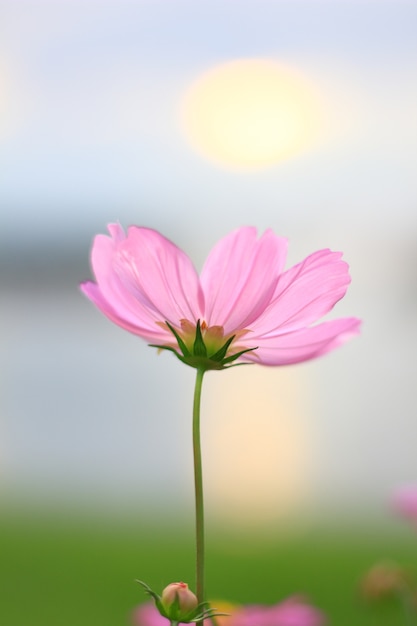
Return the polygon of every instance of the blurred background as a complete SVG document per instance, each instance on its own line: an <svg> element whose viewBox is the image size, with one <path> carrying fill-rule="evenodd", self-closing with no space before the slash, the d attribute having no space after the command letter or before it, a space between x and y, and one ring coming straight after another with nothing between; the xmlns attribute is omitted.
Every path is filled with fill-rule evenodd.
<svg viewBox="0 0 417 626"><path fill-rule="evenodd" d="M278 369L251 367L207 375L203 394L203 444L208 520L214 534L274 538L297 528L304 539L319 528L397 533L388 501L393 488L416 479L415 353L416 349L417 216L416 209L417 2L397 0L212 0L2 1L0 5L0 228L2 345L0 413L0 498L4 545L10 557L4 570L6 589L29 589L22 580L35 570L39 588L29 596L42 624L65 623L65 616L41 611L41 587L50 587L65 559L74 558L69 581L58 576L55 598L90 564L95 585L109 565L100 546L112 546L112 571L117 571L117 555L127 554L129 579L146 577L146 568L171 550L164 524L192 528L191 409L194 373L168 354L159 355L139 339L112 325L78 292L79 281L90 278L89 253L93 237L113 221L156 228L185 250L199 269L218 238L246 223L290 238L288 266L323 247L342 250L351 268L352 285L331 316L355 315L364 319L363 335L319 361ZM113 589L126 584L124 564L120 579L106 596L120 599L95 619L100 593L87 593L81 616L79 594L71 623L87 624L128 623L123 611L142 595L129 587L129 599ZM24 626L24 610L10 590L5 626ZM150 526L158 533L170 547L149 546ZM238 582L246 569L237 564L233 599L240 601ZM218 555L242 554L227 541ZM148 549L128 548L140 534ZM156 586L171 580L155 570ZM299 579L289 578L299 592Z"/></svg>

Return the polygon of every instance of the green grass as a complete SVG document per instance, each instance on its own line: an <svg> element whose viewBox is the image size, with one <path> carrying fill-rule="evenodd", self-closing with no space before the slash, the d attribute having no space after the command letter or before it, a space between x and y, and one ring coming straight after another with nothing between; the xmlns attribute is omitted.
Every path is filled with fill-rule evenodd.
<svg viewBox="0 0 417 626"><path fill-rule="evenodd" d="M131 609L144 600L143 590L133 581L140 577L158 592L171 581L182 579L192 584L194 576L193 557L193 533L179 530L177 525L158 526L130 521L111 523L102 519L65 522L54 517L37 519L21 515L5 516L0 521L0 626L129 626ZM281 539L270 534L262 537L225 534L209 530L207 550L207 589L209 597L247 603L273 603L295 593L303 593L327 614L330 626L402 626L401 610L394 602L371 608L364 605L357 592L360 576L377 561L389 558L408 566L417 566L417 537L401 528L398 535L377 533L313 530L284 535Z"/></svg>

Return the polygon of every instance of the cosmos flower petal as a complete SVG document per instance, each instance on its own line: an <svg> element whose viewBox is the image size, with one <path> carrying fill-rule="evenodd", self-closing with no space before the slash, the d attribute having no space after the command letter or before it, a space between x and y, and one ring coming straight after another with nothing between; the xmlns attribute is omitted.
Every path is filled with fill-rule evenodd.
<svg viewBox="0 0 417 626"><path fill-rule="evenodd" d="M189 257L178 247L155 230L131 226L128 231L128 235L119 250L118 269L122 278L126 283L126 288L131 289L136 288L146 299L148 306L158 313L159 319L177 322L178 319L197 319L201 317L204 303L198 275Z"/></svg>
<svg viewBox="0 0 417 626"><path fill-rule="evenodd" d="M273 298L270 304L253 325L252 329L256 335L267 333L269 335L296 330L315 322L331 310L336 303L344 296L351 280L347 263L340 259L343 254L325 249L312 254L303 261L283 273L279 278Z"/></svg>
<svg viewBox="0 0 417 626"><path fill-rule="evenodd" d="M115 224L110 224L108 228L111 236L97 235L94 239L91 256L91 262L97 282L97 290L92 291L84 285L82 289L87 296L93 295L93 300L102 311L111 319L113 315L124 322L122 326L143 328L152 333L155 329L155 320L159 318L149 306L146 300L139 290L126 288L123 276L118 270L118 250L126 237L121 227Z"/></svg>
<svg viewBox="0 0 417 626"><path fill-rule="evenodd" d="M275 290L278 277L284 266L287 249L287 241L268 230L258 240L256 229L251 227L242 227L219 241L209 254L201 274L201 283L205 297L205 318L209 326L214 325L223 326L226 334L240 328L246 328L261 314L269 303Z"/></svg>
<svg viewBox="0 0 417 626"><path fill-rule="evenodd" d="M112 238L115 242L119 242L125 239L126 236L124 231L120 224L116 223L110 223L107 228Z"/></svg>
<svg viewBox="0 0 417 626"><path fill-rule="evenodd" d="M97 284L90 281L86 281L80 285L81 291L113 322L131 333L138 335L150 342L157 343L166 341L166 333L162 332L160 328L155 324L148 325L146 324L142 325L138 316L132 321L129 314L126 317L120 316L103 296Z"/></svg>
<svg viewBox="0 0 417 626"><path fill-rule="evenodd" d="M252 352L243 354L240 360L272 366L293 364L319 357L338 347L354 336L359 334L361 321L356 318L341 318L325 322L309 328L304 328L282 335L263 337L243 337L246 347L258 347Z"/></svg>
<svg viewBox="0 0 417 626"><path fill-rule="evenodd" d="M101 311L106 301L109 309L131 327L137 325L137 335L144 330L147 336L157 334L156 322L170 320L176 324L179 319L198 316L203 301L197 274L189 258L172 243L154 230L144 228L130 227L127 238L117 225L109 225L110 237L99 235L95 238L91 257L93 270L101 293Z"/></svg>
<svg viewBox="0 0 417 626"><path fill-rule="evenodd" d="M301 597L294 596L276 604L271 606L259 605L252 605L244 606L232 616L232 626L323 626L326 622L325 616L321 611Z"/></svg>

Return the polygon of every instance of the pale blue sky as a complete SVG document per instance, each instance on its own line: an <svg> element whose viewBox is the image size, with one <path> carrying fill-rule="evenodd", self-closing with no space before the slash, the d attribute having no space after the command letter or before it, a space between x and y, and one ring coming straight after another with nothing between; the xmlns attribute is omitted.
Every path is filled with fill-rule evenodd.
<svg viewBox="0 0 417 626"><path fill-rule="evenodd" d="M414 162L417 157L416 86L417 45L415 35L417 8L416 2L268 1L224 2L147 1L127 2L2 2L0 73L3 78L4 105L0 109L1 168L0 199L7 213L4 235L22 228L22 219L32 233L49 229L52 236L63 224L72 234L79 228L95 229L113 219L151 223L184 221L196 227L209 207L214 223L221 214L226 230L250 219L254 203L262 226L272 220L278 206L284 221L345 219L372 229L377 218L391 228L401 220L408 226L415 223L416 188L414 182ZM333 122L333 136L304 154L259 172L228 172L199 156L189 146L179 123L179 107L185 88L206 69L225 60L252 57L270 57L293 66L317 86L323 98L325 113Z"/></svg>

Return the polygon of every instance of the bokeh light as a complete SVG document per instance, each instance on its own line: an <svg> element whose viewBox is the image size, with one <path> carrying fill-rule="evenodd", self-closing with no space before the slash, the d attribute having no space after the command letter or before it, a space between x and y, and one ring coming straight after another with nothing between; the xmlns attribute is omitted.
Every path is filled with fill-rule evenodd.
<svg viewBox="0 0 417 626"><path fill-rule="evenodd" d="M308 382L300 371L288 369L281 372L277 394L277 378L272 368L245 367L232 370L227 375L227 384L221 384L218 378L205 380L207 391L205 399L207 409L205 433L206 441L206 453L205 457L207 493L213 514L222 524L236 528L248 528L283 522L299 513L311 493L314 472L313 468L316 451L310 434L309 387ZM298 392L303 387L303 396Z"/></svg>
<svg viewBox="0 0 417 626"><path fill-rule="evenodd" d="M192 144L200 153L227 166L249 168L257 168L267 166L294 156L309 147L317 136L320 126L320 114L319 99L316 91L302 74L291 67L270 59L240 59L215 66L203 74L191 85L184 98L183 107L183 117L185 130Z"/></svg>

